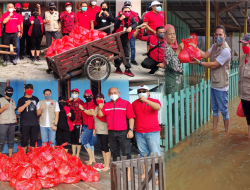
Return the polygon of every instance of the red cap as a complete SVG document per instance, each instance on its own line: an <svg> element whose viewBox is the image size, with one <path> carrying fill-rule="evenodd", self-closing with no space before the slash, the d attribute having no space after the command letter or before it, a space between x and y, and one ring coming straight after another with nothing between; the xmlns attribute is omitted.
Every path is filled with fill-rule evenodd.
<svg viewBox="0 0 250 190"><path fill-rule="evenodd" d="M79 93L79 90L76 88L72 89L71 92L73 92L74 91Z"/></svg>
<svg viewBox="0 0 250 190"><path fill-rule="evenodd" d="M88 89L86 91L85 89L84 95L89 94L87 95L92 95L93 97L92 91Z"/></svg>
<svg viewBox="0 0 250 190"><path fill-rule="evenodd" d="M73 5L69 2L67 2L66 4L65 2L65 7L69 5Z"/></svg>
<svg viewBox="0 0 250 190"><path fill-rule="evenodd" d="M16 3L15 6L15 8L21 8L21 5L18 3Z"/></svg>

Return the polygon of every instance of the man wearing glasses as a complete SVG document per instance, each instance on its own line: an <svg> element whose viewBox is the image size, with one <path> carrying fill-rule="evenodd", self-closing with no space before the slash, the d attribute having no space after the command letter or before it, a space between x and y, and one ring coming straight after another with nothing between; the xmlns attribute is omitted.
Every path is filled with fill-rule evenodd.
<svg viewBox="0 0 250 190"><path fill-rule="evenodd" d="M130 40L132 37L133 32L132 31L137 27L137 23L134 17L131 13L131 11L130 7L123 7L122 10L121 14L117 17L115 18L114 29L113 33L117 33L122 31L126 31L126 33L125 33L120 36L126 59L127 64L125 66L125 70L124 74L129 76L132 77L135 75L130 71L131 66L129 62L130 62ZM122 63L120 59L116 59L114 60L116 69L116 73L121 74L123 74L122 70L120 68L121 63Z"/></svg>
<svg viewBox="0 0 250 190"><path fill-rule="evenodd" d="M13 88L9 86L5 88L5 96L0 98L0 154L1 154L4 148L5 141L6 137L7 134L8 136L8 141L9 157L13 156L12 155L14 145L15 129L16 119L16 115L15 111L16 107L15 102L11 97L13 94Z"/></svg>
<svg viewBox="0 0 250 190"><path fill-rule="evenodd" d="M149 89L146 85L140 85L137 90L138 96L139 98L132 103L132 106L136 117L135 120L135 129L134 127L136 142L137 140L137 144L141 158L142 156L143 158L145 153L149 157L151 152L155 156L157 152L159 156L161 154L160 143L160 128L158 118L158 112L161 108L161 103L156 99L150 98L150 94ZM143 180L145 177L145 166L143 166L143 173L141 177ZM158 183L158 178L156 182Z"/></svg>

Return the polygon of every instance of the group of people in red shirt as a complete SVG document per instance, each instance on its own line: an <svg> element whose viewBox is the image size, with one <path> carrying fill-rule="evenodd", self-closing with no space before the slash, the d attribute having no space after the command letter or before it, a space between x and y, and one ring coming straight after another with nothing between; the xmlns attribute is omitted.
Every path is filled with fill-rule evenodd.
<svg viewBox="0 0 250 190"><path fill-rule="evenodd" d="M73 155L79 155L82 144L88 153L89 159L86 163L89 165L93 164L95 161L93 140L93 136L97 136L98 142L103 154L104 160L104 167L101 171L108 171L109 169L110 151L114 161L116 161L122 151L122 156L125 156L129 159L131 159L131 139L135 136L140 155L144 157L145 153L148 157L151 153L161 155L160 140L160 128L158 118L158 112L161 108L161 103L156 99L151 98L149 88L145 85L140 85L137 89L138 95L138 99L131 104L131 103L121 98L121 94L118 88L114 87L109 89L108 94L111 100L109 102L105 102L105 97L101 92L95 96L93 94L90 90L85 90L83 97L85 98L86 102L84 103L79 97L79 90L76 88L72 89L72 97L67 101L67 105L74 111L75 116L75 120L73 121L74 129L71 133L71 141L76 142L72 144ZM145 179L145 168L143 165L143 173L141 177ZM101 166L95 163L95 167L99 167ZM80 134L83 129L83 135Z"/></svg>
<svg viewBox="0 0 250 190"><path fill-rule="evenodd" d="M122 9L116 18L108 11L108 5L106 2L102 2L100 6L97 6L97 0L91 0L90 5L85 2L80 2L78 9L81 9L76 13L72 12L72 4L69 2L65 3L65 11L59 13L54 2L49 3L49 9L41 18L41 11L39 3L35 8L31 9L30 10L28 1L23 3L23 7L17 2L14 7L11 3L7 5L7 12L4 13L0 22L3 26L3 44L6 45L13 44L17 50L17 56L10 55L10 61L16 66L18 58L23 59L24 57L24 48L28 57L33 61L40 61L40 47L42 39L46 37L46 44L48 48L51 44L53 38L56 39L60 38L60 31L63 36L68 35L75 27L77 23L87 29L98 29L114 23L114 28L113 33L127 30L127 33L120 35L126 59L125 69L124 75L125 74L131 77L135 75L130 71L131 64L138 65L135 59L136 50L135 45L136 38L146 41L148 41L148 44L151 49L158 44L155 43L151 44L149 38L147 40L139 35L139 29L136 29L137 26L143 24L142 26L146 28L149 36L157 36L157 28L164 26L165 13L162 10L162 4L157 1L153 1L150 7L151 11L147 12L141 20L137 12L132 11L132 5L130 1L125 1ZM149 66L141 65L145 68L151 69L150 74L155 74L158 68L156 65L162 62L161 58L163 43L160 47L154 48L154 53L150 53L154 56L150 56L154 61L150 61ZM115 60L116 73L123 74L123 73L120 67L125 61L119 59ZM3 65L6 66L8 57L4 54L3 58L4 60ZM108 35L111 33L110 29L106 29L105 31ZM159 42L155 38L153 41ZM147 58L144 62L148 62ZM159 56L157 59L156 54Z"/></svg>

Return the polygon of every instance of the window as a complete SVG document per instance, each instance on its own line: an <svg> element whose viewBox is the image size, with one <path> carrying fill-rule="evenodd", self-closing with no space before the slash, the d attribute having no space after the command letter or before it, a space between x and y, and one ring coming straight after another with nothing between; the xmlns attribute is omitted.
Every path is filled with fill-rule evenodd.
<svg viewBox="0 0 250 190"><path fill-rule="evenodd" d="M113 17L116 17L116 1L112 0L106 0L104 1L108 4L109 12L112 13Z"/></svg>

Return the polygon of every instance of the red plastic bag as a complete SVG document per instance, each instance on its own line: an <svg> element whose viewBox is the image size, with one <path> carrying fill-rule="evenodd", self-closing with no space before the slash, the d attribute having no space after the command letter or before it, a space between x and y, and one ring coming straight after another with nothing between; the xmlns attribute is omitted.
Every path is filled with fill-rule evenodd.
<svg viewBox="0 0 250 190"><path fill-rule="evenodd" d="M64 146L68 145L68 143L65 143L60 146L57 146L56 148L52 153L53 156L57 156L63 160L67 162L68 162L68 154L67 153L63 147Z"/></svg>
<svg viewBox="0 0 250 190"><path fill-rule="evenodd" d="M35 179L28 179L30 180L17 181L15 185L15 189L18 190L40 190L42 189L42 185L40 181L41 180Z"/></svg>
<svg viewBox="0 0 250 190"><path fill-rule="evenodd" d="M40 169L37 170L37 176L42 176L42 177L47 175L47 174L55 172L54 171L54 169L51 165L47 164L44 163L40 168Z"/></svg>
<svg viewBox="0 0 250 190"><path fill-rule="evenodd" d="M97 173L97 169L96 171L95 169L91 167L89 170L88 176L88 180L87 178L86 182L98 182L100 177L99 176L98 171Z"/></svg>
<svg viewBox="0 0 250 190"><path fill-rule="evenodd" d="M52 160L53 159L53 155L51 153L48 149L44 149L46 150L41 151L39 155L39 158L43 161L48 162Z"/></svg>
<svg viewBox="0 0 250 190"><path fill-rule="evenodd" d="M63 178L63 183L71 184L80 182L81 180L81 176L77 175L74 175L70 176L65 176L64 180Z"/></svg>
<svg viewBox="0 0 250 190"><path fill-rule="evenodd" d="M10 185L13 187L15 187L15 185L17 181L17 179L16 178L12 178L10 181Z"/></svg>
<svg viewBox="0 0 250 190"><path fill-rule="evenodd" d="M242 105L241 101L240 104L239 103L238 107L236 114L240 117L245 117L245 115L243 111Z"/></svg>
<svg viewBox="0 0 250 190"><path fill-rule="evenodd" d="M105 38L107 35L107 33L103 32L99 32L98 36L100 36L98 37L102 39Z"/></svg>
<svg viewBox="0 0 250 190"><path fill-rule="evenodd" d="M188 39L184 40L183 38L182 41L184 45L184 47L182 51L180 52L178 56L180 63L190 63L190 62L195 60L194 58L198 59L199 60L203 59L201 57L200 51L196 48L190 45L189 46L190 40Z"/></svg>
<svg viewBox="0 0 250 190"><path fill-rule="evenodd" d="M63 163L59 166L58 171L58 173L61 175L68 175L69 174L71 169L69 165L67 163Z"/></svg>
<svg viewBox="0 0 250 190"><path fill-rule="evenodd" d="M59 184L59 181L52 179L47 178L45 179L41 179L39 178L40 181L42 185L42 188L49 188L54 187Z"/></svg>
<svg viewBox="0 0 250 190"><path fill-rule="evenodd" d="M10 181L11 180L8 174L9 173L3 172L0 174L0 180L3 181Z"/></svg>
<svg viewBox="0 0 250 190"><path fill-rule="evenodd" d="M18 177L17 179L19 180L23 180L30 179L36 177L36 173L37 173L35 169L30 166L29 166L25 168L24 168L19 172Z"/></svg>

